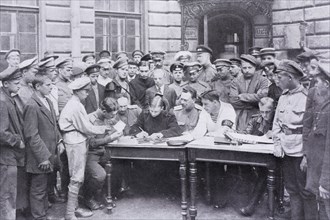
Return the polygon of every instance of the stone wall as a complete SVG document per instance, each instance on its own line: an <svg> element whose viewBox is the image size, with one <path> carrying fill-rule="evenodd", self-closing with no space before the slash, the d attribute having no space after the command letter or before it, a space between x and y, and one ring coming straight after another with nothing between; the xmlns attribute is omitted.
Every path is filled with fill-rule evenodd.
<svg viewBox="0 0 330 220"><path fill-rule="evenodd" d="M287 54L287 50L297 50L304 46L322 53L327 57L329 52L330 46L330 0L274 0L273 11L273 39L274 47L281 53L284 58Z"/></svg>
<svg viewBox="0 0 330 220"><path fill-rule="evenodd" d="M167 53L167 58L172 58L177 51L180 50L181 40L181 12L180 5L177 0L149 0L145 2L146 6L146 10L148 14L147 33L148 38L147 41L147 47L149 51L156 50L165 50Z"/></svg>

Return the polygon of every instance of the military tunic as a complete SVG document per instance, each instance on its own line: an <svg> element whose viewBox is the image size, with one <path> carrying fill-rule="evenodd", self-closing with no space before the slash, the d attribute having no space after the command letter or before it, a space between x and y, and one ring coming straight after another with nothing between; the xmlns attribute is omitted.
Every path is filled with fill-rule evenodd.
<svg viewBox="0 0 330 220"><path fill-rule="evenodd" d="M59 112L61 112L67 103L70 98L72 97L73 93L73 92L68 86L70 83L70 81L66 81L60 77L59 77L56 82L55 85L57 86L58 90L58 108Z"/></svg>
<svg viewBox="0 0 330 220"><path fill-rule="evenodd" d="M119 120L123 121L126 125L126 126L123 133L125 134L123 135L128 135L129 133L130 128L135 124L138 118L142 111L137 105L129 105L125 113L126 114L121 114L118 112L117 111L116 118L118 120Z"/></svg>
<svg viewBox="0 0 330 220"><path fill-rule="evenodd" d="M217 72L215 68L211 65L213 64L209 64L205 66L203 66L203 67L198 78L199 81L202 81L207 83L211 83L211 81L215 76Z"/></svg>

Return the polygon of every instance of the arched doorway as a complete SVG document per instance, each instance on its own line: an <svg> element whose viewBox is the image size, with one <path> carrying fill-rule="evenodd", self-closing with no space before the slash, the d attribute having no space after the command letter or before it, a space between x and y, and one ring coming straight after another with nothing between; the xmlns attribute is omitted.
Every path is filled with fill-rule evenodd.
<svg viewBox="0 0 330 220"><path fill-rule="evenodd" d="M218 14L214 15L209 15L201 20L199 26L199 44L206 44L213 50L214 54L214 58L226 58L237 57L241 54L246 52L249 46L251 46L252 38L251 24L248 20L236 15L230 14Z"/></svg>

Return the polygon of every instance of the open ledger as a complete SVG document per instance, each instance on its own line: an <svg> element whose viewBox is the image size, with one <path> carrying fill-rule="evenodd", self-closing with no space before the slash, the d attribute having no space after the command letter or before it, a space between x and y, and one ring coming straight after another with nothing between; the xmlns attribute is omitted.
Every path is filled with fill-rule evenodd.
<svg viewBox="0 0 330 220"><path fill-rule="evenodd" d="M244 143L254 144L259 143L269 144L273 144L274 143L273 140L268 138L269 137L263 136L257 136L246 134L242 134L231 132L229 132L225 134L227 137L234 141L236 141Z"/></svg>

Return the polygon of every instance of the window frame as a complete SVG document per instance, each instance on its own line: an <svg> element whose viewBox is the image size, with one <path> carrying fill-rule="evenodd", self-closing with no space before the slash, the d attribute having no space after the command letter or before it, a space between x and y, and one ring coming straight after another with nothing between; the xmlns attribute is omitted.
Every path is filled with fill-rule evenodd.
<svg viewBox="0 0 330 220"><path fill-rule="evenodd" d="M124 19L125 23L125 32L124 36L125 42L125 49L123 49L128 53L134 52L132 51L126 51L127 50L127 46L126 41L128 37L133 37L133 35L127 35L127 20L138 20L140 25L139 30L139 37L140 49L143 50L144 46L144 40L143 42L145 30L144 32L145 28L143 24L144 20L143 14L144 10L144 0L139 0L140 2L139 6L140 6L138 14L137 12L122 12L106 10L95 9L95 20L99 18L106 19L108 19L109 22L108 27L110 31L107 35L103 35L102 34L102 37L107 36L109 39L108 44L108 48L104 48L102 49L107 49L112 52L114 52L114 48L113 50L111 43L111 39L113 38L110 27L111 27L111 20L114 19ZM98 35L95 32L95 49L96 47L96 37L100 37L101 35ZM115 35L113 36L117 37L120 35ZM135 38L138 35L134 35ZM99 52L101 51L97 51L95 52Z"/></svg>

